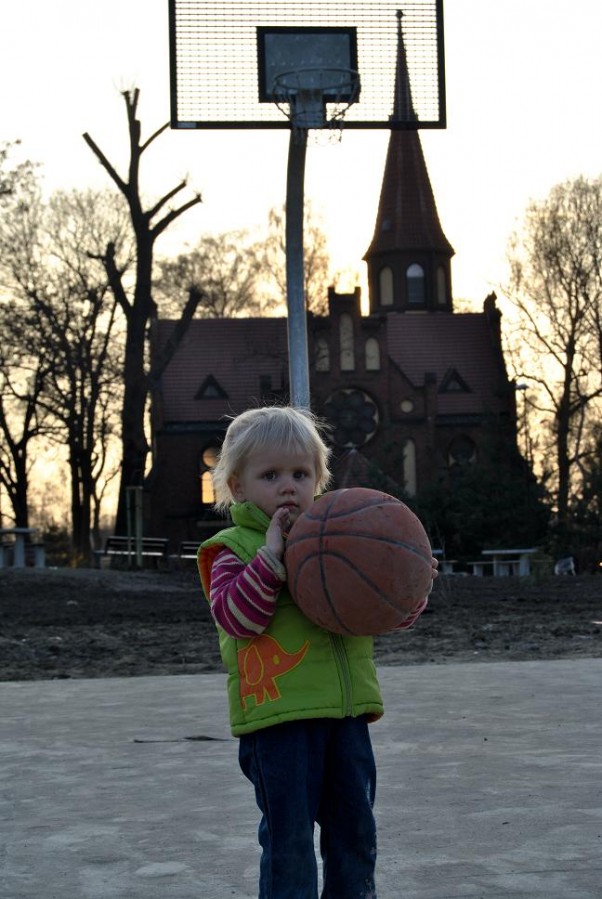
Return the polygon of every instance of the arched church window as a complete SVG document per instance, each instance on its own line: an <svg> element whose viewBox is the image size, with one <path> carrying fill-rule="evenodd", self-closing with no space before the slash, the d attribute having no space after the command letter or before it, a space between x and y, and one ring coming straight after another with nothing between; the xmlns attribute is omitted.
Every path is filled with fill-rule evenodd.
<svg viewBox="0 0 602 899"><path fill-rule="evenodd" d="M403 471L403 484L405 492L411 496L415 496L417 491L416 453L415 441L409 438L405 443L403 449L402 463Z"/></svg>
<svg viewBox="0 0 602 899"><path fill-rule="evenodd" d="M438 306L443 306L447 305L447 283L446 274L443 266L439 266L437 270L436 281L436 296Z"/></svg>
<svg viewBox="0 0 602 899"><path fill-rule="evenodd" d="M388 266L381 268L379 275L379 288L380 304L384 306L391 306L394 302L394 291L393 270Z"/></svg>
<svg viewBox="0 0 602 899"><path fill-rule="evenodd" d="M212 505L215 501L215 495L212 477L212 471L216 464L218 459L219 450L217 446L209 445L202 451L199 464L200 474L201 502L204 505Z"/></svg>
<svg viewBox="0 0 602 899"><path fill-rule="evenodd" d="M339 327L340 349L340 367L341 371L355 371L354 335L353 330L353 320L350 314L342 314L340 317Z"/></svg>
<svg viewBox="0 0 602 899"><path fill-rule="evenodd" d="M316 372L326 372L330 371L330 354L328 342L325 337L319 337L316 342L315 369Z"/></svg>
<svg viewBox="0 0 602 899"><path fill-rule="evenodd" d="M366 339L365 348L365 366L367 371L376 371L380 370L380 346L376 337L370 337Z"/></svg>
<svg viewBox="0 0 602 899"><path fill-rule="evenodd" d="M208 471L204 471L201 475L201 503L204 505L212 505L215 501L215 494L213 485L212 474Z"/></svg>
<svg viewBox="0 0 602 899"><path fill-rule="evenodd" d="M408 305L423 305L425 302L425 275L423 267L416 262L408 267L406 274Z"/></svg>

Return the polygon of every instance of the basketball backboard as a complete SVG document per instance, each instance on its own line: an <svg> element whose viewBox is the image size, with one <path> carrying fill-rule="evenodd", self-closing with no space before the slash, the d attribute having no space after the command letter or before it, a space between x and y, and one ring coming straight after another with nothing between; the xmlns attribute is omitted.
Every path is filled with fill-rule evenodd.
<svg viewBox="0 0 602 899"><path fill-rule="evenodd" d="M328 90L324 91L325 119L329 119L328 105L346 99L345 127L370 129L445 128L445 101L443 29L443 0L269 0L169 0L171 103L171 127L178 129L212 128L225 129L257 128L274 129L291 128L290 117L277 106L279 77L302 68L308 74L316 73L317 86L324 84L327 69ZM348 78L349 70L359 75L355 81ZM399 101L400 91L407 101ZM292 79L284 78L289 88Z"/></svg>

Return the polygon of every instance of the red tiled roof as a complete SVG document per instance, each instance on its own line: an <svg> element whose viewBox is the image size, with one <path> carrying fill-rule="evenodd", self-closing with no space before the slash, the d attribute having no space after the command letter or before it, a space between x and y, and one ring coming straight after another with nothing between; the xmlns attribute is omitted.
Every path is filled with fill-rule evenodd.
<svg viewBox="0 0 602 899"><path fill-rule="evenodd" d="M257 318L253 319L205 319L192 321L186 335L175 356L162 377L160 387L166 419L171 422L214 420L243 411L254 398L260 404L260 375L271 379L271 388L278 391L283 385L283 378L288 379L287 323L285 318ZM195 399L198 390L209 375L213 377L228 396L205 399ZM159 347L163 345L174 327L173 321L158 321L156 339Z"/></svg>
<svg viewBox="0 0 602 899"><path fill-rule="evenodd" d="M454 251L446 237L441 226L418 132L414 131L392 131L389 143L373 239L364 258L368 258L374 254L399 250L413 250L417 249L441 251L453 255Z"/></svg>
<svg viewBox="0 0 602 899"><path fill-rule="evenodd" d="M389 356L415 386L423 387L427 372L435 374L438 388L450 370L455 369L471 392L438 394L438 414L456 414L481 412L489 405L499 406L500 400L496 394L503 382L501 361L495 348L486 315L482 313L464 313L429 315L390 313L387 317L387 335Z"/></svg>
<svg viewBox="0 0 602 899"><path fill-rule="evenodd" d="M272 390L278 391L287 385L288 377L287 323L285 318L257 318L253 319L206 319L193 321L185 338L163 376L160 386L166 422L215 421L239 412L256 402L261 403L260 378L269 379ZM476 313L424 315L390 312L387 316L387 351L390 358L415 387L424 388L426 373L435 374L437 390L451 370L455 370L471 392L443 392L438 395L438 414L463 414L480 413L486 408L499 406L500 399L496 394L503 382L501 364L485 314ZM211 375L227 395L213 398L195 399L201 385ZM175 327L172 321L159 321L155 338L161 346Z"/></svg>

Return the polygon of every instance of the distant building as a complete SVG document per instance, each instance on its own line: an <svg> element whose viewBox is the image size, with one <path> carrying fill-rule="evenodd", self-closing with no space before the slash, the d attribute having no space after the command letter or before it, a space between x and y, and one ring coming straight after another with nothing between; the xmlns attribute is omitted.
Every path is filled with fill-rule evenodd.
<svg viewBox="0 0 602 899"><path fill-rule="evenodd" d="M369 315L361 315L359 288L352 294L329 293L329 315L322 317L308 315L308 331L312 409L331 423L336 486L360 484L413 495L432 482L448 478L454 467L472 464L486 455L492 428L516 446L514 390L506 371L501 345L500 318L493 294L485 300L482 313L453 313L451 261L454 252L442 230L417 130L391 133L373 239L364 258L368 267ZM170 538L175 550L180 540L203 538L212 526L211 469L230 417L253 405L287 401L289 393L286 318L194 320L152 396L153 467L146 485L146 533ZM151 352L156 352L170 338L175 322L158 320L153 325Z"/></svg>

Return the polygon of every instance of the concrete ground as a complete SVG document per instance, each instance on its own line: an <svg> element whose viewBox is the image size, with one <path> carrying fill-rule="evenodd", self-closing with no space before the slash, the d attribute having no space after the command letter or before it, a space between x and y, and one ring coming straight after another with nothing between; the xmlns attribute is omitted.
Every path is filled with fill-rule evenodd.
<svg viewBox="0 0 602 899"><path fill-rule="evenodd" d="M237 768L237 742L228 735L223 675L0 683L0 899L253 899L257 896L257 815L252 790ZM377 813L379 825L378 899L524 899L598 899L602 894L602 659L382 668L380 672L387 715L371 728L379 770Z"/></svg>

